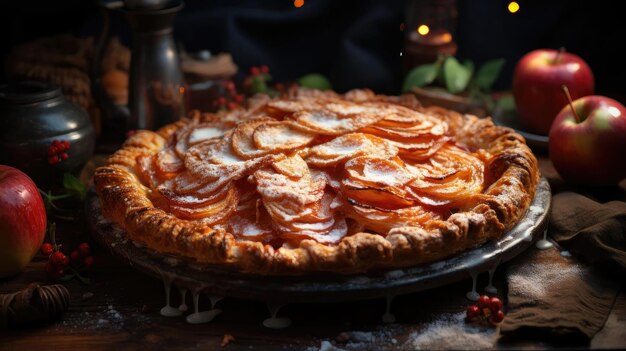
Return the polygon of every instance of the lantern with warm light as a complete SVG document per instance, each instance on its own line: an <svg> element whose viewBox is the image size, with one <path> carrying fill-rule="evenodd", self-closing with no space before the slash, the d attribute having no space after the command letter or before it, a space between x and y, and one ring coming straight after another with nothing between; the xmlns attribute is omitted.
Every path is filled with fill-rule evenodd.
<svg viewBox="0 0 626 351"><path fill-rule="evenodd" d="M416 66L436 61L438 56L443 55L455 55L457 51L457 45L455 41L454 34L456 29L457 13L456 4L454 0L409 0L407 4L405 32L405 45L404 54L405 70L408 70Z"/></svg>

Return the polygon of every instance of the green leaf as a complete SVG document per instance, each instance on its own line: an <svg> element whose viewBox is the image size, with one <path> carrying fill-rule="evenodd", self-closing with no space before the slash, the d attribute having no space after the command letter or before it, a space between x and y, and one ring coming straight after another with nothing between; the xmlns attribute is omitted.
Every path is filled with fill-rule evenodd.
<svg viewBox="0 0 626 351"><path fill-rule="evenodd" d="M414 68L409 72L405 78L403 85L402 91L405 92L411 91L410 90L415 87L422 87L427 85L433 82L437 76L438 72L440 68L440 64L436 63L431 64L426 64L418 66Z"/></svg>
<svg viewBox="0 0 626 351"><path fill-rule="evenodd" d="M472 73L468 68L460 64L456 58L450 56L445 60L443 67L446 87L449 92L453 94L456 94L465 90L470 80Z"/></svg>
<svg viewBox="0 0 626 351"><path fill-rule="evenodd" d="M498 77L505 62L503 58L489 61L483 64L479 69L474 78L474 82L478 87L480 89L484 91L489 91L494 83Z"/></svg>
<svg viewBox="0 0 626 351"><path fill-rule="evenodd" d="M75 277L75 275L73 274L67 274L62 277L58 279L60 280L58 281L65 282L69 281Z"/></svg>
<svg viewBox="0 0 626 351"><path fill-rule="evenodd" d="M495 109L500 111L505 112L515 111L516 107L515 106L515 101L513 95L507 95L497 100L495 104Z"/></svg>
<svg viewBox="0 0 626 351"><path fill-rule="evenodd" d="M304 76L298 79L298 84L303 87L320 90L328 90L332 88L330 81L324 76L320 74L315 73L311 73Z"/></svg>
<svg viewBox="0 0 626 351"><path fill-rule="evenodd" d="M76 177L69 173L64 173L63 181L63 185L66 190L74 196L82 201L85 199L87 192L87 187L81 182Z"/></svg>
<svg viewBox="0 0 626 351"><path fill-rule="evenodd" d="M475 69L475 65L474 65L473 61L469 60L465 60L463 63L464 68L465 67L473 74Z"/></svg>
<svg viewBox="0 0 626 351"><path fill-rule="evenodd" d="M260 74L253 77L252 76L251 85L251 89L253 94L256 93L265 93L268 91L268 87L266 82L270 79L269 75L264 74Z"/></svg>

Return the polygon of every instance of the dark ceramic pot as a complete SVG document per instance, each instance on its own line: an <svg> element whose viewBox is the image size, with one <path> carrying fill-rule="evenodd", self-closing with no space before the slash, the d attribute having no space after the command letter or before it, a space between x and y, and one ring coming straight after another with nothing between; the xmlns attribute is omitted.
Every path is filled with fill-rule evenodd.
<svg viewBox="0 0 626 351"><path fill-rule="evenodd" d="M49 185L63 173L73 171L84 165L93 154L95 143L95 132L88 115L81 107L65 99L59 86L42 82L27 81L0 85L0 164L10 165L23 171L31 177L40 187ZM70 144L70 148L67 152L69 157L62 162L52 165L48 164L48 148L54 140L67 140Z"/></svg>

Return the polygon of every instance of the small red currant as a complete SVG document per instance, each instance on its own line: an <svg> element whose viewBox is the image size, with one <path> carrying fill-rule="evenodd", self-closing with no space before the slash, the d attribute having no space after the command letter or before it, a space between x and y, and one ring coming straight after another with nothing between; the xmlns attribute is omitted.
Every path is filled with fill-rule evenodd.
<svg viewBox="0 0 626 351"><path fill-rule="evenodd" d="M476 305L469 305L466 311L468 321L469 320L473 319L476 317L480 314L480 310L478 306Z"/></svg>
<svg viewBox="0 0 626 351"><path fill-rule="evenodd" d="M268 74L269 72L269 67L266 65L262 65L260 68L261 73Z"/></svg>
<svg viewBox="0 0 626 351"><path fill-rule="evenodd" d="M46 256L50 256L53 253L54 249L53 245L49 243L43 243L40 249L42 255Z"/></svg>
<svg viewBox="0 0 626 351"><path fill-rule="evenodd" d="M244 101L244 96L242 94L239 94L235 95L233 99L238 103L240 103Z"/></svg>
<svg viewBox="0 0 626 351"><path fill-rule="evenodd" d="M79 251L77 250L75 250L71 252L70 257L72 261L78 261L80 258L81 257Z"/></svg>
<svg viewBox="0 0 626 351"><path fill-rule="evenodd" d="M231 101L232 102L228 102L228 108L229 110L233 110L237 108L239 106L236 103Z"/></svg>
<svg viewBox="0 0 626 351"><path fill-rule="evenodd" d="M258 75L260 72L260 71L259 67L254 66L250 68L250 74L254 76Z"/></svg>
<svg viewBox="0 0 626 351"><path fill-rule="evenodd" d="M53 155L48 158L48 163L52 165L53 165L59 162L59 159L57 155Z"/></svg>
<svg viewBox="0 0 626 351"><path fill-rule="evenodd" d="M63 265L64 260L65 262L66 257L62 252L59 251L53 252L50 257L50 262L54 265L58 267Z"/></svg>
<svg viewBox="0 0 626 351"><path fill-rule="evenodd" d="M491 297L490 302L490 307L493 313L495 314L497 311L502 309L503 305L502 301L497 297Z"/></svg>
<svg viewBox="0 0 626 351"><path fill-rule="evenodd" d="M236 88L234 82L230 81L226 81L224 84L225 89L226 89L232 92L233 90L234 92Z"/></svg>
<svg viewBox="0 0 626 351"><path fill-rule="evenodd" d="M66 153L62 153L61 155L61 159L65 161L66 160L68 159L68 154Z"/></svg>
<svg viewBox="0 0 626 351"><path fill-rule="evenodd" d="M500 310L495 313L492 314L490 318L490 321L495 324L502 322L505 317L504 311Z"/></svg>
<svg viewBox="0 0 626 351"><path fill-rule="evenodd" d="M491 303L491 300L489 296L485 295L481 295L478 300L477 303L478 307L482 309L485 308L489 308Z"/></svg>
<svg viewBox="0 0 626 351"><path fill-rule="evenodd" d="M85 257L89 255L91 251L90 248L89 244L84 242L85 243L81 243L78 247L78 252L79 252L81 257Z"/></svg>
<svg viewBox="0 0 626 351"><path fill-rule="evenodd" d="M55 268L53 264L49 262L47 262L45 266L45 270L47 273L52 274L55 270Z"/></svg>
<svg viewBox="0 0 626 351"><path fill-rule="evenodd" d="M93 265L94 261L94 258L92 256L88 256L86 257L85 257L83 262L85 266L89 269Z"/></svg>

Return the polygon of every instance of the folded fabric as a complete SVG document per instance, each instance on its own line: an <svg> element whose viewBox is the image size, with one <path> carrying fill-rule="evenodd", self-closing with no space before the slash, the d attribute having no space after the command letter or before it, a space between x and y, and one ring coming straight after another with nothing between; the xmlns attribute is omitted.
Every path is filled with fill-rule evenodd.
<svg viewBox="0 0 626 351"><path fill-rule="evenodd" d="M593 336L603 327L619 290L618 284L594 273L591 267L578 261L573 257L564 257L556 247L546 250L541 250L531 247L527 252L510 264L507 269L508 297L508 312L501 328L501 333L506 337L532 338L572 344L588 343Z"/></svg>
<svg viewBox="0 0 626 351"><path fill-rule="evenodd" d="M612 201L602 204L580 194L569 192L565 192L553 196L553 209L550 225L550 236L562 246L568 249L573 255L593 264L611 274L626 275L626 202L618 201Z"/></svg>

